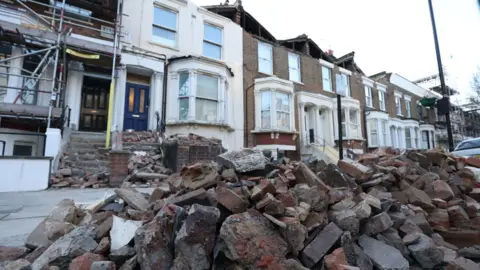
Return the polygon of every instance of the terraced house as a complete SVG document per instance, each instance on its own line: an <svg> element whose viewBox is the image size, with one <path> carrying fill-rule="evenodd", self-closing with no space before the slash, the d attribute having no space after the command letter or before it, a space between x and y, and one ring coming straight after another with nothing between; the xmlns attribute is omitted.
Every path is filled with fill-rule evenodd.
<svg viewBox="0 0 480 270"><path fill-rule="evenodd" d="M284 152L288 157L297 158L313 155L324 156L332 160L338 159L338 153L335 146L338 140L338 129L336 92L341 91L347 93L342 99L342 118L344 147L353 153L362 153L364 146L362 108L359 100L363 97L361 79L364 74L355 62L353 53L337 58L330 52L323 51L315 42L306 35L286 40L278 40L250 14L244 10L239 0L233 5L210 6L206 8L233 20L243 28L244 92L245 108L245 139L244 146L272 150L275 155L277 151Z"/></svg>
<svg viewBox="0 0 480 270"><path fill-rule="evenodd" d="M402 149L430 149L436 147L435 130L436 117L434 107L428 107L422 106L420 101L424 98L435 97L442 97L433 91L423 88L399 75L395 73L390 73L382 72L364 79L366 112L368 148L370 151L381 146L391 146Z"/></svg>

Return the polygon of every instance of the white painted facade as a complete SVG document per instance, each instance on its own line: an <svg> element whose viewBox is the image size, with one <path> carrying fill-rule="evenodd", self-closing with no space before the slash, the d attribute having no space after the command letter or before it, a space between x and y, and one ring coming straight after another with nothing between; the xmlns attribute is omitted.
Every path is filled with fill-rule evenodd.
<svg viewBox="0 0 480 270"><path fill-rule="evenodd" d="M36 191L47 189L50 177L50 169L51 159L44 157L31 157L27 158L9 157L0 157L0 170L2 173L2 180L0 183L0 192L13 192Z"/></svg>
<svg viewBox="0 0 480 270"><path fill-rule="evenodd" d="M143 1L125 0L124 5L122 24L125 31L130 33L128 40L122 39L122 67L117 71L118 79L115 90L114 117L111 130L124 131L124 122L127 74L136 74L150 77L150 102L148 110L148 129L155 129L157 125L156 113L162 114L163 79L167 78L166 120L166 135L194 133L202 136L219 138L228 150L243 148L243 112L243 93L243 33L241 27L226 18L208 11L195 5L192 1L180 0L147 0ZM215 97L211 97L211 104L216 103L216 108L209 107L209 115L205 114L205 106L200 99L199 81L204 82L205 75L218 81ZM221 33L221 39L215 46L220 48L220 57L215 59L205 56L204 49L205 44L204 37L206 26ZM168 77L164 73L165 55L167 59L182 57L186 58L168 62ZM187 89L187 95L180 97L181 77L183 90ZM180 109L189 111L181 116ZM188 110L185 102L188 98Z"/></svg>

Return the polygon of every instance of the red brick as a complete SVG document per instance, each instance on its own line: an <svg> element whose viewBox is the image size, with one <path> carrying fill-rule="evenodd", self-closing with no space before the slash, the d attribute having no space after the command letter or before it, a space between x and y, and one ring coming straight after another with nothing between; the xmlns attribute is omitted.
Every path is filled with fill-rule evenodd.
<svg viewBox="0 0 480 270"><path fill-rule="evenodd" d="M86 253L74 259L70 264L68 269L71 270L90 270L92 264L96 261L100 261L104 260L104 257L100 255L91 253Z"/></svg>
<svg viewBox="0 0 480 270"><path fill-rule="evenodd" d="M240 213L245 212L249 204L248 201L246 201L233 191L224 186L219 185L216 189L217 199L218 202L233 213Z"/></svg>

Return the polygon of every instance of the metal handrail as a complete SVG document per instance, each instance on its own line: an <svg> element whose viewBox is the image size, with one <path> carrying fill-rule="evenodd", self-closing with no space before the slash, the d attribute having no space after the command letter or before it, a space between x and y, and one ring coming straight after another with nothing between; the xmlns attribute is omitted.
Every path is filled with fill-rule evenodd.
<svg viewBox="0 0 480 270"><path fill-rule="evenodd" d="M337 148L336 146L331 144L328 142L323 138L316 136L313 137L314 141L314 142L310 144L315 144L317 143L321 145L322 145L323 151L323 152L327 151L332 154L336 156L337 155L339 155L338 150L337 153L333 152L329 149L324 146L329 146L334 149L338 149ZM310 139L310 135L308 134L306 134L306 139L309 143Z"/></svg>

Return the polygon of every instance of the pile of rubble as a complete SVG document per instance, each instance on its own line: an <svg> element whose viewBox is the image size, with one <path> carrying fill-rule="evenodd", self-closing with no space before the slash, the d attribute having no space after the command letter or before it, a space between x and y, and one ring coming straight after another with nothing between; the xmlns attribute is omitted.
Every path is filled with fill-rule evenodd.
<svg viewBox="0 0 480 270"><path fill-rule="evenodd" d="M74 175L71 168L66 167L58 170L55 173L50 179L50 186L57 189L60 188L104 188L108 186L109 178L109 174L108 170L98 173L85 172L83 176Z"/></svg>
<svg viewBox="0 0 480 270"><path fill-rule="evenodd" d="M2 264L5 269L122 269L279 269L292 270L315 269L480 269L480 190L476 185L480 161L451 157L437 151L409 152L400 155L392 149L379 149L376 153L363 155L358 162L347 160L340 161L338 166L317 161L308 164L284 159L277 163L270 163L260 151L247 149L240 152L230 152L219 155L216 162L196 163L166 177L150 195L128 188L117 189L113 195L83 209L77 208L71 200L62 200L53 211L28 237L25 248L1 248L0 260L10 260Z"/></svg>

